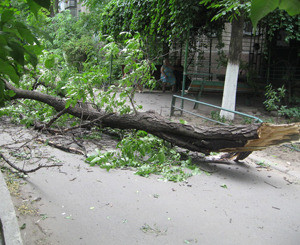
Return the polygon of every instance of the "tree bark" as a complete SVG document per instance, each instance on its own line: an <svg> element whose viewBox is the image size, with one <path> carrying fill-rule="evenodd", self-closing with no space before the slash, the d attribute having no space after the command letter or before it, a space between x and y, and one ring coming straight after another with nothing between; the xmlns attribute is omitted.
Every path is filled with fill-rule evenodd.
<svg viewBox="0 0 300 245"><path fill-rule="evenodd" d="M59 0L53 0L51 5L50 8L50 17L54 17L58 12L59 8Z"/></svg>
<svg viewBox="0 0 300 245"><path fill-rule="evenodd" d="M243 16L239 16L233 19L232 24L229 52L228 61L224 85L224 89L222 103L222 107L233 111L235 110L236 96L238 78L240 58L242 50L243 32L244 20ZM229 120L234 120L234 114L230 112L225 111L221 111L220 116L225 118Z"/></svg>
<svg viewBox="0 0 300 245"><path fill-rule="evenodd" d="M299 140L300 123L287 125L272 125L264 123L262 124L231 126L211 127L202 126L198 127L172 122L157 114L152 112L139 112L136 114L125 114L121 115L116 113L107 114L104 110L88 109L79 105L65 109L66 102L63 99L48 95L38 92L19 89L7 82L5 83L6 89L15 91L15 96L11 99L31 99L45 103L55 108L58 112L63 110L67 113L84 120L93 120L103 127L107 127L123 129L132 129L143 130L159 137L177 146L193 151L208 154L211 152L249 152L263 149L268 146L296 140ZM239 154L234 155L238 158Z"/></svg>

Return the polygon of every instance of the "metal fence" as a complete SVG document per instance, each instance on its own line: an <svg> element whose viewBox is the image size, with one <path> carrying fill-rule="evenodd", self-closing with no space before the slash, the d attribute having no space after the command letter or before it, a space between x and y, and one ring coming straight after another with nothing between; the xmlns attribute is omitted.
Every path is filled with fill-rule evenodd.
<svg viewBox="0 0 300 245"><path fill-rule="evenodd" d="M261 123L264 121L263 120L257 117L240 112L236 111L234 111L224 108L214 105L200 101L177 95L173 95L171 105L171 109L170 116L173 116L176 109L177 110L190 114L207 120L210 121L223 125L229 125L229 124L218 121L204 116L190 111L184 109L183 102L186 100L194 103L203 105L218 109L226 111L242 116L250 118L255 120L255 122ZM176 106L176 99L180 99L182 100L181 107Z"/></svg>

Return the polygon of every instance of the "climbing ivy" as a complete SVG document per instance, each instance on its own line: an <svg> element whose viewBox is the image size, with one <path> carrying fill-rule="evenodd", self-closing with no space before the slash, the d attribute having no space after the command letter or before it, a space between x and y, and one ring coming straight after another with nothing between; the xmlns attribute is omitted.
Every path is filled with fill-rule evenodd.
<svg viewBox="0 0 300 245"><path fill-rule="evenodd" d="M257 23L264 17L272 12L278 8L281 10L285 10L288 14L290 16L300 15L300 4L299 0L263 0L265 1L257 0L252 0L251 5L251 19L254 27L256 27Z"/></svg>
<svg viewBox="0 0 300 245"><path fill-rule="evenodd" d="M221 22L210 23L210 19L215 15L216 10L207 10L205 6L199 4L199 0L188 0L184 1L176 0L170 0L166 1L160 0L112 0L106 7L102 15L101 32L112 35L116 38L118 38L120 32L127 31L132 33L139 32L142 38L147 38L155 36L158 39L168 41L176 39L186 40L189 30L202 33L210 32L214 29L219 29L223 27Z"/></svg>
<svg viewBox="0 0 300 245"><path fill-rule="evenodd" d="M285 11L284 11L277 9L262 19L260 23L262 27L265 27L266 32L268 40L272 40L277 32L277 31L281 29L285 31L285 41L288 42L291 40L295 40L300 41L300 35L299 31L300 25L300 15L291 16Z"/></svg>

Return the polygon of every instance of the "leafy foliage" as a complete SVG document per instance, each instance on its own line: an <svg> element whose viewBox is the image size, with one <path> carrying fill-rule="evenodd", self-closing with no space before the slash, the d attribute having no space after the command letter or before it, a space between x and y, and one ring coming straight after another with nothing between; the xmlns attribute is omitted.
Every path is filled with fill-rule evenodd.
<svg viewBox="0 0 300 245"><path fill-rule="evenodd" d="M27 128L35 124L33 123L37 120L48 122L53 115L55 114L55 110L53 108L34 101L29 100L25 100L21 103L7 105L3 108L0 108L0 116L5 115L10 116L13 122L20 124L24 124Z"/></svg>
<svg viewBox="0 0 300 245"><path fill-rule="evenodd" d="M299 15L295 16L290 16L287 12L277 9L260 21L260 25L266 29L266 32L268 41L271 41L279 30L281 30L281 29L285 31L285 40L287 43L291 40L295 40L300 41L300 35L299 31L300 25L300 17Z"/></svg>
<svg viewBox="0 0 300 245"><path fill-rule="evenodd" d="M60 56L61 56L60 62L65 62L70 65L76 68L79 72L83 71L85 61L91 60L96 63L100 61L99 52L99 45L97 41L94 37L95 31L91 28L95 26L89 20L87 14L82 14L78 19L72 16L69 11L64 11L61 13L57 14L53 17L48 17L44 20L46 28L44 27L42 28L44 33L51 38L47 39L43 39L43 43L47 49L47 50Z"/></svg>
<svg viewBox="0 0 300 245"><path fill-rule="evenodd" d="M273 89L272 85L270 84L266 86L266 94L265 92L266 99L263 103L268 111L278 110L280 105L281 100L285 97L286 90L284 86L284 85L280 88L277 89L277 91Z"/></svg>
<svg viewBox="0 0 300 245"><path fill-rule="evenodd" d="M237 18L237 16L246 15L249 13L251 4L249 1L229 0L213 1L215 0L203 0L199 3L205 5L209 9L217 9L217 13L212 17L211 21L217 20L221 18L227 18L230 22L234 19L232 18Z"/></svg>
<svg viewBox="0 0 300 245"><path fill-rule="evenodd" d="M0 8L0 13L1 17L0 22L0 43L1 47L0 54L0 105L4 105L4 100L14 95L4 91L4 80L8 80L18 85L21 76L24 72L24 67L29 67L36 68L38 61L37 57L41 52L41 47L38 40L29 26L25 22L18 19L19 12L15 3L7 0L1 1ZM27 10L28 8L36 14L41 7L32 1L28 1ZM30 6L35 6L33 11Z"/></svg>
<svg viewBox="0 0 300 245"><path fill-rule="evenodd" d="M108 112L128 113L132 111L137 112L135 111L141 107L135 104L134 95L138 86L146 86L152 89L155 85L155 82L152 78L151 74L155 68L152 62L145 57L146 53L143 49L144 44L140 39L139 35L132 36L128 33L121 33L126 37L122 43L118 43L110 36L106 38L106 44L102 47L101 51L103 54L103 58L110 62L114 59L114 64L117 64L116 71L117 75L113 77L114 79L110 79L112 84L108 84L107 79L104 84L106 86L106 90L99 91L99 97L98 106L105 109ZM132 107L132 108L127 104L128 99ZM108 69L106 77L108 79Z"/></svg>
<svg viewBox="0 0 300 245"><path fill-rule="evenodd" d="M110 36L103 40L97 48L99 52L96 52L92 44L86 60L79 62L80 70L72 58L74 65L70 65L67 56L64 51L67 47L58 47L61 40L61 35L53 35L52 43L47 43L48 40L44 41L48 47L48 51L44 51L40 58L39 71L22 77L22 82L18 85L25 89L37 89L41 92L52 95L64 97L67 107L87 102L91 104L96 108L100 108L108 112L118 112L122 114L136 111L142 107L135 104L134 95L138 85L145 86L152 88L155 84L151 77L154 67L150 61L144 58L145 52L143 49L143 44L138 35L132 36L126 32L122 34L126 37L123 43L116 43ZM36 102L32 102L29 100L23 100L22 104L24 108L19 105L12 105L2 110L1 114L9 114L10 109L19 113L12 113L17 121L26 124L27 126L32 125L35 119L47 123L56 113L53 109ZM77 45L81 47L90 47L88 42L81 42L81 40L89 38L87 34L82 34L81 38L67 41L70 51L69 55L73 54L78 55ZM114 71L110 74L109 65L112 56L114 60L116 76L111 80L112 84L108 83L110 77ZM72 32L75 34L81 32L81 26ZM95 89L107 87L106 89L97 91L97 97L94 93ZM122 77L121 64L123 64L125 75ZM65 17L59 16L56 18L69 18L69 14L64 14ZM61 22L59 29L65 29ZM27 113L29 107L34 113ZM65 122L69 117L63 117Z"/></svg>
<svg viewBox="0 0 300 245"><path fill-rule="evenodd" d="M285 105L283 101L285 97L286 93L286 89L285 89L284 85L276 90L273 88L271 84L269 84L266 88L266 94L265 92L266 99L263 103L268 111L278 111L279 115L284 116L294 121L299 121L300 119L300 108L298 107L289 107Z"/></svg>
<svg viewBox="0 0 300 245"><path fill-rule="evenodd" d="M126 135L119 143L116 151L101 152L97 149L95 154L89 156L86 160L91 166L97 165L101 168L107 169L108 171L113 168L132 167L136 169L136 174L147 177L151 174L161 174L163 179L176 182L185 180L190 176L201 173L199 168L191 163L191 159L186 157L183 160L179 153L166 142L158 138L143 131L138 131Z"/></svg>
<svg viewBox="0 0 300 245"><path fill-rule="evenodd" d="M267 0L263 1L257 0L252 0L251 5L251 18L254 28L257 24L259 20L260 20L271 12L275 10L277 8L287 11L288 15L292 16L300 14L300 2L297 0Z"/></svg>
<svg viewBox="0 0 300 245"><path fill-rule="evenodd" d="M300 119L300 108L298 107L292 107L288 108L287 106L281 106L278 112L279 112L279 115L283 116L287 116L285 117L292 119L294 121L298 121L299 123Z"/></svg>
<svg viewBox="0 0 300 245"><path fill-rule="evenodd" d="M222 116L221 116L219 111L211 111L211 118L216 121L218 121L222 123L225 123L226 121L226 119Z"/></svg>
<svg viewBox="0 0 300 245"><path fill-rule="evenodd" d="M212 30L222 28L222 24L217 22L213 23L210 23L210 19L214 16L216 10L209 11L203 6L199 4L199 0L188 0L184 1L176 0L170 0L166 1L158 0L112 0L106 7L102 15L101 32L105 34L109 34L117 38L120 32L124 31L134 33L138 31L145 42L146 39L149 43L155 36L155 41L186 40L190 28L194 34L194 32L200 35L204 33L212 32Z"/></svg>

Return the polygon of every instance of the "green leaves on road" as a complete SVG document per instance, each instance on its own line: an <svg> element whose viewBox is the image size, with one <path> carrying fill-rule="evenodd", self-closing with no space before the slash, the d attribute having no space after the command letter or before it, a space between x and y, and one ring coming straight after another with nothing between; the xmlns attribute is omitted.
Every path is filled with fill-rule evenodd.
<svg viewBox="0 0 300 245"><path fill-rule="evenodd" d="M126 135L119 143L116 151L101 152L97 149L95 154L90 155L86 160L91 166L97 165L102 168L109 170L113 168L132 167L136 169L136 174L142 176L147 177L152 174L162 175L162 179L176 182L185 180L191 176L202 173L202 171L196 165L192 164L191 159L185 154L181 155L168 143L154 136L143 131L137 131Z"/></svg>

